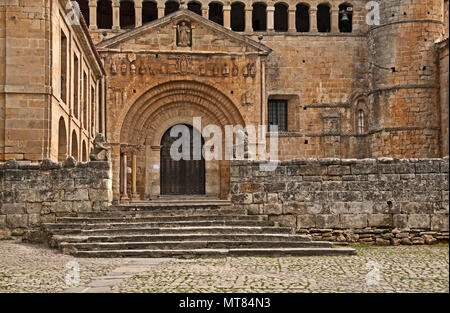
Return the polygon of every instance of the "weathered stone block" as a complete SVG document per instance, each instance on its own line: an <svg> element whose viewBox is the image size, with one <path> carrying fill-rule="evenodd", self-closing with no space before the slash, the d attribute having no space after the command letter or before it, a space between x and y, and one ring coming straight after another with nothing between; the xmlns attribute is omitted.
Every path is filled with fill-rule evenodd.
<svg viewBox="0 0 450 313"><path fill-rule="evenodd" d="M74 201L72 205L72 211L75 212L92 212L92 202L90 201Z"/></svg>
<svg viewBox="0 0 450 313"><path fill-rule="evenodd" d="M113 197L112 190L96 189L89 189L89 200L92 201L107 201L111 202Z"/></svg>
<svg viewBox="0 0 450 313"><path fill-rule="evenodd" d="M295 215L302 214L306 214L307 212L306 207L306 203L302 202L289 202L283 204L283 214L291 214Z"/></svg>
<svg viewBox="0 0 450 313"><path fill-rule="evenodd" d="M316 227L321 228L340 228L341 226L340 219L338 214L317 214L316 217Z"/></svg>
<svg viewBox="0 0 450 313"><path fill-rule="evenodd" d="M431 225L430 223L431 219L429 214L409 214L408 217L408 227L414 229L414 228L425 229L430 229Z"/></svg>
<svg viewBox="0 0 450 313"><path fill-rule="evenodd" d="M327 174L327 166L325 165L310 163L311 164L299 165L298 173L299 175L310 176L323 176Z"/></svg>
<svg viewBox="0 0 450 313"><path fill-rule="evenodd" d="M371 227L392 227L393 223L393 219L391 214L369 214L368 217L368 226Z"/></svg>
<svg viewBox="0 0 450 313"><path fill-rule="evenodd" d="M263 206L263 210L264 214L273 215L279 215L283 213L282 209L282 205L278 203L274 203L272 204L266 204Z"/></svg>
<svg viewBox="0 0 450 313"><path fill-rule="evenodd" d="M316 215L310 214L302 214L297 216L297 228L312 228L316 227Z"/></svg>
<svg viewBox="0 0 450 313"><path fill-rule="evenodd" d="M400 229L404 229L408 228L408 215L406 214L394 214L393 217L393 227L396 228Z"/></svg>
<svg viewBox="0 0 450 313"><path fill-rule="evenodd" d="M89 196L88 189L74 189L76 190L72 190L65 192L64 196L64 200L73 201L78 201L89 200Z"/></svg>
<svg viewBox="0 0 450 313"><path fill-rule="evenodd" d="M253 193L253 203L263 203L267 201L266 195L268 195L264 192L255 192L257 193Z"/></svg>
<svg viewBox="0 0 450 313"><path fill-rule="evenodd" d="M6 217L7 226L13 229L16 228L24 228L28 227L28 215L26 214L7 214Z"/></svg>
<svg viewBox="0 0 450 313"><path fill-rule="evenodd" d="M0 213L3 214L22 214L26 212L26 203L3 203L0 207Z"/></svg>
<svg viewBox="0 0 450 313"><path fill-rule="evenodd" d="M328 175L332 176L336 176L349 175L351 174L350 166L336 165L329 165L327 171Z"/></svg>
<svg viewBox="0 0 450 313"><path fill-rule="evenodd" d="M448 213L445 213L441 214L433 214L431 217L431 230L440 231L449 231L449 215Z"/></svg>
<svg viewBox="0 0 450 313"><path fill-rule="evenodd" d="M363 228L367 227L367 214L340 214L342 226L344 228L354 229Z"/></svg>
<svg viewBox="0 0 450 313"><path fill-rule="evenodd" d="M70 201L60 201L58 202L51 202L50 204L50 208L51 212L61 213L62 212L67 213L72 211L72 202Z"/></svg>
<svg viewBox="0 0 450 313"><path fill-rule="evenodd" d="M27 203L26 206L26 212L29 214L40 214L40 213L42 209L42 203Z"/></svg>
<svg viewBox="0 0 450 313"><path fill-rule="evenodd" d="M285 227L291 227L295 228L296 226L296 216L292 215L273 215L269 216L269 221L272 222L278 222L280 226Z"/></svg>
<svg viewBox="0 0 450 313"><path fill-rule="evenodd" d="M261 183L244 182L246 183L240 183L239 188L240 192L245 193L249 193L258 192L262 191L263 187Z"/></svg>
<svg viewBox="0 0 450 313"><path fill-rule="evenodd" d="M41 218L40 214L28 214L28 226L31 227L35 227L39 226L41 222Z"/></svg>
<svg viewBox="0 0 450 313"><path fill-rule="evenodd" d="M271 193L286 191L286 183L282 182L279 182L275 183L265 183L264 186L264 191Z"/></svg>

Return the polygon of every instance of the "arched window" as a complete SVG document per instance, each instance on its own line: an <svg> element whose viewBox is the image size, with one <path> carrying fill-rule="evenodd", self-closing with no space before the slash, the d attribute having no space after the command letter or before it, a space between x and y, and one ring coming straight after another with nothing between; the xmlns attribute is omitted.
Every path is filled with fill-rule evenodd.
<svg viewBox="0 0 450 313"><path fill-rule="evenodd" d="M347 4L342 4L340 5L339 6L339 28L340 32L352 32L352 22L353 8L351 5Z"/></svg>
<svg viewBox="0 0 450 313"><path fill-rule="evenodd" d="M64 161L67 157L67 131L64 119L62 116L59 121L58 130L58 161Z"/></svg>
<svg viewBox="0 0 450 313"><path fill-rule="evenodd" d="M75 131L75 129L72 133L71 153L71 154L77 161L79 160L78 155L78 146L77 135Z"/></svg>
<svg viewBox="0 0 450 313"><path fill-rule="evenodd" d="M165 4L165 15L168 15L179 10L179 2L173 1L167 1Z"/></svg>
<svg viewBox="0 0 450 313"><path fill-rule="evenodd" d="M252 17L252 23L253 31L266 31L267 27L267 20L266 7L267 7L265 3L258 2L253 4Z"/></svg>
<svg viewBox="0 0 450 313"><path fill-rule="evenodd" d="M99 0L97 4L97 25L99 29L111 29L113 24L112 17L112 5L111 1L107 0Z"/></svg>
<svg viewBox="0 0 450 313"><path fill-rule="evenodd" d="M90 19L89 21L90 16L89 13L90 13L89 9L89 5L88 0L77 0L77 2L79 6L81 13L82 14L84 19L88 26Z"/></svg>
<svg viewBox="0 0 450 313"><path fill-rule="evenodd" d="M234 32L235 31L241 32L245 30L245 6L246 5L241 2L235 2L231 4L231 28Z"/></svg>
<svg viewBox="0 0 450 313"><path fill-rule="evenodd" d="M319 4L317 8L317 27L319 32L330 32L331 30L331 19L330 8L328 4Z"/></svg>
<svg viewBox="0 0 450 313"><path fill-rule="evenodd" d="M309 6L301 3L296 6L296 28L297 32L309 32L310 30L310 21Z"/></svg>
<svg viewBox="0 0 450 313"><path fill-rule="evenodd" d="M143 1L142 15L142 19L143 23L147 23L157 19L158 18L157 3L152 1L145 1L144 3Z"/></svg>
<svg viewBox="0 0 450 313"><path fill-rule="evenodd" d="M188 10L189 10L199 15L202 15L201 4L201 3L194 1L192 1L188 3Z"/></svg>
<svg viewBox="0 0 450 313"><path fill-rule="evenodd" d="M274 18L274 29L275 31L284 32L288 30L288 6L284 3L276 3L275 5Z"/></svg>
<svg viewBox="0 0 450 313"><path fill-rule="evenodd" d="M87 162L87 150L86 143L87 142L83 141L82 146L82 152L81 159L82 157L82 162Z"/></svg>
<svg viewBox="0 0 450 313"><path fill-rule="evenodd" d="M209 4L209 20L210 20L218 24L223 25L223 6L221 3L213 2Z"/></svg>
<svg viewBox="0 0 450 313"><path fill-rule="evenodd" d="M364 134L365 132L365 115L363 110L361 109L359 109L357 114L358 126L358 134Z"/></svg>
<svg viewBox="0 0 450 313"><path fill-rule="evenodd" d="M123 29L135 28L135 15L134 2L133 2L129 0L125 0L120 2L120 27Z"/></svg>

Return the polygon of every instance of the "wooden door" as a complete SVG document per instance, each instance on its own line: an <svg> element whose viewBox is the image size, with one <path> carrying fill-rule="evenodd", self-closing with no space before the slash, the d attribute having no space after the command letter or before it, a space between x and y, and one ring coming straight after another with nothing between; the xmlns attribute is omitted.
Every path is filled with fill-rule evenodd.
<svg viewBox="0 0 450 313"><path fill-rule="evenodd" d="M193 160L193 127L189 125L184 125L189 128L190 136L190 160L173 160L170 154L171 145L180 137L174 138L170 136L170 128L163 136L161 143L161 170L160 177L161 195L180 195L203 194L205 193L205 161L202 155L201 160ZM202 139L202 147L203 145L203 137Z"/></svg>

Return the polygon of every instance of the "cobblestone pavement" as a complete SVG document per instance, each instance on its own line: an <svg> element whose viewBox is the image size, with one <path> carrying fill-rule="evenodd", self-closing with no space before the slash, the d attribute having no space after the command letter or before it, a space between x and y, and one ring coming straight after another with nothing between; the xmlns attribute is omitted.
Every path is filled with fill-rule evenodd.
<svg viewBox="0 0 450 313"><path fill-rule="evenodd" d="M449 245L438 246L358 247L358 255L345 257L286 257L278 258L256 257L238 257L219 259L178 260L174 259L83 259L62 255L38 245L28 245L11 241L0 242L0 292L239 292L449 292ZM76 260L80 265L80 282L77 286L69 288L64 281L68 271L66 267L67 262Z"/></svg>

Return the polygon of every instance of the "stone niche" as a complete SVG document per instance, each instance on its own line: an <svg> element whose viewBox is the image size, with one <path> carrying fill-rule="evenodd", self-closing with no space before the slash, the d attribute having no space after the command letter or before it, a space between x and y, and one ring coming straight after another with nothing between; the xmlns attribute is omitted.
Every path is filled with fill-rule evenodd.
<svg viewBox="0 0 450 313"><path fill-rule="evenodd" d="M429 244L439 242L448 242L449 220L449 196L448 173L449 161L447 157L441 159L393 159L389 158L371 159L298 159L280 162L275 171L269 172L260 170L261 161L231 161L231 187L232 201L235 207L244 208L251 214L269 215L269 221L294 228L296 232L310 234L314 240L357 242L368 244L388 245L405 244Z"/></svg>
<svg viewBox="0 0 450 313"><path fill-rule="evenodd" d="M55 222L57 216L75 216L79 213L106 210L112 201L112 176L111 163L106 161L84 162L77 162L70 156L65 162L55 163L47 159L40 164L21 162L10 160L4 163L0 163L0 238L7 238L13 235L21 236L28 230L37 229L41 223Z"/></svg>

